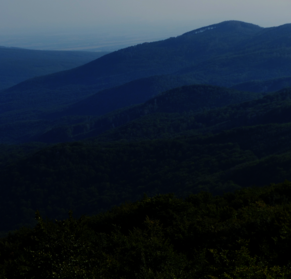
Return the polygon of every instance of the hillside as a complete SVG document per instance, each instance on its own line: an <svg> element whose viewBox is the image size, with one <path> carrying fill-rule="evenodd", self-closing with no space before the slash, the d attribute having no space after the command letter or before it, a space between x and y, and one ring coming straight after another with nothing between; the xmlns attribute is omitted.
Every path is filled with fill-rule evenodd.
<svg viewBox="0 0 291 279"><path fill-rule="evenodd" d="M109 130L103 134L99 135L95 132L94 136L98 136L101 141L134 140L162 138L184 135L196 135L221 132L221 131L237 127L258 125L262 125L272 123L287 123L291 121L290 116L291 102L290 104L291 90L287 88L257 99L255 93L245 93L241 95L244 97L249 96L249 101L245 102L241 98L241 103L230 105L222 108L210 109L206 107L204 112L194 111L189 110L184 112L161 112L153 110L153 114L142 114L141 117L124 123L118 127ZM106 122L118 126L118 117L112 118Z"/></svg>
<svg viewBox="0 0 291 279"><path fill-rule="evenodd" d="M258 80L256 81L252 81L236 85L231 87L231 88L236 89L241 91L245 91L263 93L268 93L278 91L284 88L291 87L291 77L287 77L283 78L279 78L263 81Z"/></svg>
<svg viewBox="0 0 291 279"><path fill-rule="evenodd" d="M91 96L68 107L67 106L49 111L44 110L44 108L35 104L39 101L46 101L50 106L54 102L60 101L60 98L66 98L72 101L81 96L83 97L90 93L90 90L80 90L76 95L72 94L71 90L60 90L57 97L49 94L44 94L25 99L20 105L27 104L27 110L17 110L17 103L16 105L12 96L9 102L2 105L2 114L0 114L0 142L5 143L20 143L35 139L36 136L49 130L56 126L64 125L70 125L85 121L89 118L107 113L112 110L130 106L135 104L142 103L152 97L166 90L180 86L184 84L192 84L194 80L173 76L153 76L155 77L146 78L130 82L123 85L102 91ZM16 109L13 111L8 111L4 112L4 110L9 110L9 104L11 109Z"/></svg>
<svg viewBox="0 0 291 279"><path fill-rule="evenodd" d="M143 126L143 130L147 129L149 123L143 122L143 119L148 119L152 117L152 124L163 133L163 128L166 128L166 122L164 127L160 127L157 122L161 121L157 115L160 114L172 114L168 117L179 119L178 114L185 114L189 119L181 120L181 129L190 119L190 115L220 107L243 102L259 98L261 94L241 92L235 90L219 87L207 85L193 85L180 87L161 93L142 104L131 107L127 109L122 109L97 118L87 117L94 114L94 110L105 112L106 106L102 103L98 103L99 93L73 106L62 115L69 115L69 112L79 115L86 114L86 116L75 118L75 123L73 125L69 123L71 118L67 116L67 123L62 124L60 121L56 127L50 129L44 134L40 136L36 136L33 140L48 142L57 142L78 140L97 136L104 132L113 128L113 133L119 133L117 127L128 124L130 126L132 121L136 122L141 121L136 127ZM116 102L116 105L124 104L122 97L116 94L111 103ZM148 85L143 86L146 90L151 87L153 79L142 80ZM104 94L111 94L113 90L106 90ZM138 94L140 101L143 96L143 91ZM159 137L156 133L152 133L152 138ZM141 129L137 128L135 132L139 133ZM133 93L129 89L128 94ZM133 82L128 85L137 84ZM122 86L126 89L129 87ZM173 84L173 80L172 82L167 84ZM126 95L126 91L122 96Z"/></svg>
<svg viewBox="0 0 291 279"><path fill-rule="evenodd" d="M46 75L78 67L96 59L108 53L105 52L63 51L42 51L26 49L16 48L0 47L0 91L7 88L34 77Z"/></svg>
<svg viewBox="0 0 291 279"><path fill-rule="evenodd" d="M128 107L134 105L143 103L157 95L168 90L191 84L199 83L199 80L193 78L191 79L178 76L165 75L163 76L156 76L135 80L117 87L115 87L101 91L81 101L74 104L67 109L57 114L58 116L75 115L88 115L97 116L106 114L115 110Z"/></svg>

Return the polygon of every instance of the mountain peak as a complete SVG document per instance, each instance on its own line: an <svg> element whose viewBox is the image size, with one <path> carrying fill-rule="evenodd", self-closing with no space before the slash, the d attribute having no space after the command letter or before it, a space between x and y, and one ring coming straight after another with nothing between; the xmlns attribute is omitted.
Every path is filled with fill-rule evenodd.
<svg viewBox="0 0 291 279"><path fill-rule="evenodd" d="M257 25L240 21L234 20L230 20L228 21L224 21L220 23L211 25L204 27L199 28L189 32L183 34L182 36L190 36L205 32L214 30L222 32L232 32L236 31L241 33L250 34L254 34L262 30L263 28Z"/></svg>
<svg viewBox="0 0 291 279"><path fill-rule="evenodd" d="M214 24L214 26L228 27L231 28L243 28L256 29L258 30L263 28L259 26L254 24L241 21L235 20L227 20L229 21L224 21L220 23Z"/></svg>

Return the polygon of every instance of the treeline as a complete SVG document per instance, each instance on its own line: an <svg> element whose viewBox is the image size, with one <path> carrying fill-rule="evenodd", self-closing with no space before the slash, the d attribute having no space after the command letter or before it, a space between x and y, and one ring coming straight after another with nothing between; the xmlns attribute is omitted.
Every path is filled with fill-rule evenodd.
<svg viewBox="0 0 291 279"><path fill-rule="evenodd" d="M291 183L286 181L280 184L257 188L247 188L217 197L205 192L189 195L185 199L177 198L173 194L159 195L152 197L145 196L134 203L125 203L104 213L89 217L74 218L71 212L68 219L52 221L43 219L37 211L36 216L37 225L33 228L23 228L0 240L0 278L107 278L202 278L234 278L241 279L248 278L269 279L287 278L291 276L289 255L291 240Z"/></svg>

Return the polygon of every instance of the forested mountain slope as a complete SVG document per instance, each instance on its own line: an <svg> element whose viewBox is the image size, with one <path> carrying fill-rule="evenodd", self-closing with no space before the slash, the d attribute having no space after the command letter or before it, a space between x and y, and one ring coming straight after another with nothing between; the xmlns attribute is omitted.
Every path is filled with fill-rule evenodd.
<svg viewBox="0 0 291 279"><path fill-rule="evenodd" d="M166 138L181 135L195 135L213 133L237 127L245 126L262 125L272 123L289 123L291 120L290 116L291 104L291 89L287 88L255 100L227 106L228 107L214 109L196 113L190 110L183 113L161 113L157 112L149 115L145 115L122 126L110 130L99 136L100 140L104 141L113 140L133 140L161 138ZM118 123L118 119L114 120Z"/></svg>
<svg viewBox="0 0 291 279"><path fill-rule="evenodd" d="M0 142L5 143L19 143L31 140L31 138L36 136L51 129L55 126L66 125L70 125L86 121L95 116L101 115L118 108L127 107L134 104L142 103L152 97L166 90L186 84L191 84L197 81L186 78L173 76L155 76L130 82L123 85L102 91L69 107L65 106L51 111L44 110L44 107L39 105L39 101L43 102L46 100L50 106L61 99L68 98L72 101L79 97L90 93L92 91L80 90L75 96L70 90L62 91L61 89L58 96L52 96L49 94L41 94L27 98L22 103L18 103L18 106L28 105L26 110L18 110L12 96L9 101L2 106L2 114L0 114ZM9 112L9 107L14 110ZM85 115L85 117L80 117L80 115Z"/></svg>
<svg viewBox="0 0 291 279"><path fill-rule="evenodd" d="M95 115L93 111L96 107L97 111L102 110L102 104L96 103L96 96L98 99L98 94L91 97L75 105L63 114L67 115L71 112L77 114L87 114L87 116L75 118L76 124L64 123L59 122L56 126L49 130L44 134L40 136L36 136L34 140L49 142L71 141L75 139L82 139L90 137L95 137L107 130L124 125L133 121L145 118L147 119L153 115L152 124L158 128L159 118L154 119L157 114L173 114L172 117L178 119L177 114L185 114L186 120L180 123L182 127L191 120L189 113L192 115L196 113L203 112L216 108L239 103L259 98L262 94L241 92L235 90L219 87L207 85L192 85L190 86L185 86L173 89L162 93L142 104L110 113L99 118L93 118L88 116ZM116 96L111 102L123 103L121 96ZM152 78L143 81L147 81L147 89L151 84ZM145 127L141 130L147 129L149 123L145 123L140 125ZM135 132L139 133L141 129L137 128ZM152 137L159 137L154 132ZM113 91L109 90L104 92L104 94ZM68 122L71 118L66 118ZM164 130L161 127L161 132Z"/></svg>
<svg viewBox="0 0 291 279"><path fill-rule="evenodd" d="M93 116L95 115L99 116L115 110L128 107L134 105L143 103L148 100L161 93L171 89L202 82L194 78L185 78L182 76L162 75L164 76L156 76L135 80L117 87L112 88L101 91L81 101L74 104L68 108L58 113L57 116L76 115L89 115Z"/></svg>
<svg viewBox="0 0 291 279"><path fill-rule="evenodd" d="M96 52L74 51L42 51L8 47L0 47L0 91L9 87L13 86L30 78L46 75L74 68L80 66L96 59L106 54L106 52Z"/></svg>
<svg viewBox="0 0 291 279"><path fill-rule="evenodd" d="M156 138L170 138L181 135L195 135L219 132L223 130L244 126L261 125L272 123L289 123L291 120L290 116L291 106L291 89L287 88L263 97L260 93L242 92L219 87L202 85L194 85L174 89L163 93L155 97L141 105L111 113L99 118L80 117L75 119L76 124L65 123L52 128L40 136L35 137L34 140L49 142L60 142L85 139L95 137L102 141L155 139Z"/></svg>
<svg viewBox="0 0 291 279"><path fill-rule="evenodd" d="M224 55L220 55L211 58L191 67L178 71L177 73L189 76L193 76L197 75L201 78L205 78L208 83L225 86L231 86L235 84L253 80L264 80L290 76L289 66L290 64L291 37L290 36L291 24L286 24L281 26L261 29L258 33L236 45Z"/></svg>
<svg viewBox="0 0 291 279"><path fill-rule="evenodd" d="M282 77L284 78L269 79L271 80L262 81L258 80L256 81L252 81L235 85L230 88L236 89L241 91L245 91L263 93L268 93L278 91L284 88L291 87L291 77Z"/></svg>

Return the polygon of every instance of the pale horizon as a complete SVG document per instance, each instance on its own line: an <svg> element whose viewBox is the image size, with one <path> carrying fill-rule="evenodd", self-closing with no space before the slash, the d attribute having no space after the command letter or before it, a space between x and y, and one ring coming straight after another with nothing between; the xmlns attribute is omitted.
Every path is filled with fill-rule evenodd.
<svg viewBox="0 0 291 279"><path fill-rule="evenodd" d="M177 1L171 0L150 0L142 2L127 0L120 1L114 0L52 0L48 1L30 0L0 0L0 46L19 47L38 49L61 49L65 50L82 49L107 50L137 44L143 42L149 42L179 35L198 28L230 20L238 20L258 25L262 27L272 27L289 23L290 19L291 1L283 0L272 1L268 0L239 1L233 0L207 0L203 2L186 0Z"/></svg>

